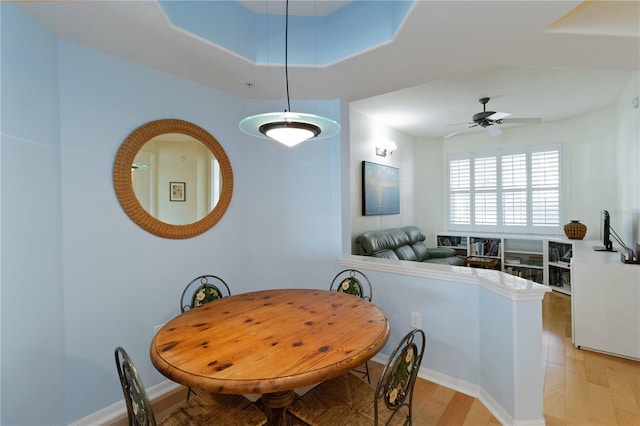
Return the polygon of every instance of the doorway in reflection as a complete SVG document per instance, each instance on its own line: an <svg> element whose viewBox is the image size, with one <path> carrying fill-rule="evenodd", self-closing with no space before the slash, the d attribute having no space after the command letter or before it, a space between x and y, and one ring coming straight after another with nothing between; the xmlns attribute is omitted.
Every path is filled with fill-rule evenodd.
<svg viewBox="0 0 640 426"><path fill-rule="evenodd" d="M132 183L135 194L142 207L152 216L163 222L175 225L183 225L197 222L211 212L219 200L222 188L222 178L218 161L210 150L195 138L181 133L164 133L147 141L135 157L132 167ZM184 182L184 194L179 201L172 201L170 194L170 182Z"/></svg>

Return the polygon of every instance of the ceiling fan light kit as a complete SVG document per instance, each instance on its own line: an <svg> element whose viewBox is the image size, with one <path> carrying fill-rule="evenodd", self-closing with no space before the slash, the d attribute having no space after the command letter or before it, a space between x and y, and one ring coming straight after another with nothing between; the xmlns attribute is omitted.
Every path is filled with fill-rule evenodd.
<svg viewBox="0 0 640 426"><path fill-rule="evenodd" d="M313 138L320 139L332 137L339 133L340 125L335 121L318 115L301 113L291 113L288 74L288 31L289 9L289 0L287 0L285 8L285 74L287 105L288 109L283 112L265 113L244 118L239 124L241 131L252 136L271 139L290 147Z"/></svg>
<svg viewBox="0 0 640 426"><path fill-rule="evenodd" d="M503 133L503 132L497 125L493 124L491 125L483 126L489 135L493 136L497 136Z"/></svg>
<svg viewBox="0 0 640 426"><path fill-rule="evenodd" d="M490 136L497 136L503 133L502 129L497 125L502 124L534 124L542 122L542 118L538 117L511 117L510 113L490 111L486 111L486 105L490 99L489 97L479 98L479 102L483 105L483 111L473 115L472 121L467 128L471 128L479 126L485 129ZM461 132L460 130L444 136L444 140Z"/></svg>

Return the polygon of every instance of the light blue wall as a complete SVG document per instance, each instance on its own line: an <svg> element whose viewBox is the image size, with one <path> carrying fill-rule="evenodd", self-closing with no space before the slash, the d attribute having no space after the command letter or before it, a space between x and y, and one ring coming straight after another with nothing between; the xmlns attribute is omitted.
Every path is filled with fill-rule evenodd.
<svg viewBox="0 0 640 426"><path fill-rule="evenodd" d="M179 295L188 281L201 273L215 273L225 278L234 293L270 287L325 287L336 272L340 250L340 138L310 142L291 149L245 135L238 130L238 120L251 113L282 110L282 101L249 101L52 36L15 6L3 2L2 51L3 92L2 187L2 424L63 424L73 422L122 399L112 351L118 344L126 348L136 363L147 388L165 380L151 365L148 354L153 327L179 314ZM198 124L217 138L229 156L234 171L234 192L230 207L220 222L206 234L187 240L169 240L156 237L139 228L123 213L112 187L112 165L120 144L137 126L159 118L179 118ZM340 120L341 104L337 101L293 102L299 111L321 113ZM5 81L22 88L21 92L5 91ZM26 53L37 48L37 56Z"/></svg>
<svg viewBox="0 0 640 426"><path fill-rule="evenodd" d="M2 347L1 383L2 389L2 424L62 424L65 419L65 393L60 391L64 378L63 362L64 356L61 190L60 149L58 115L58 66L56 37L20 12L14 5L2 1L2 49L1 88L2 92L1 165L1 188L2 208L0 230L2 237L1 301Z"/></svg>
<svg viewBox="0 0 640 426"><path fill-rule="evenodd" d="M544 378L542 344L541 300L535 297L528 299L521 294L515 300L476 282L466 283L437 278L438 274L449 269L406 262L400 266L394 262L376 263L367 261L368 266L361 264L357 256L350 259L343 259L341 264L356 267L366 274L373 286L373 302L382 308L389 319L391 334L388 342L381 352L388 355L400 339L411 329L410 312L421 313L421 328L426 332L427 342L422 366L424 377L434 382L477 397L490 408L499 420L508 424L528 423L537 424L543 420L543 382ZM456 278L475 275L488 282L500 282L498 272L455 267L449 274L464 274ZM428 268L433 277L423 276Z"/></svg>
<svg viewBox="0 0 640 426"><path fill-rule="evenodd" d="M427 345L422 366L439 372L445 375L472 383L478 384L480 379L479 311L479 287L471 285L446 281L372 271L365 271L374 288L373 301L384 310L389 319L391 334L383 353L390 354L397 343L410 329L410 312L421 313L421 325L427 336Z"/></svg>

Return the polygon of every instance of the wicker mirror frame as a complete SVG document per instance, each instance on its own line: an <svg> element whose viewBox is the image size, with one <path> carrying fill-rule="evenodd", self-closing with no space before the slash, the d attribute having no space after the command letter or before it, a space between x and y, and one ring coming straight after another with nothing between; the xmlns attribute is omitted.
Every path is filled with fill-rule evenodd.
<svg viewBox="0 0 640 426"><path fill-rule="evenodd" d="M149 232L160 237L174 239L181 239L190 238L204 233L216 224L222 217L226 211L231 201L233 189L233 174L231 165L225 151L215 137L200 127L187 121L176 119L161 119L144 124L132 132L125 140L119 149L114 162L113 173L113 182L116 195L125 213L139 226ZM166 223L154 217L146 211L139 201L133 189L131 170L134 160L140 149L152 138L167 133L179 133L188 135L196 139L208 148L219 162L222 178L222 190L219 200L212 211L201 219L193 223L185 225L175 225Z"/></svg>

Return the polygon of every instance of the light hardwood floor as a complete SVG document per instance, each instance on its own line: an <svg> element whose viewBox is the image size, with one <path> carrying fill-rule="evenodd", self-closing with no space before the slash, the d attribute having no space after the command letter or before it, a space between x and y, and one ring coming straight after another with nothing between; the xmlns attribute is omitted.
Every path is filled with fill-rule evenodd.
<svg viewBox="0 0 640 426"><path fill-rule="evenodd" d="M570 297L553 291L546 295L543 301L543 350L545 355L544 415L548 426L565 425L619 425L640 426L640 362L630 360L575 348L571 341L571 312Z"/></svg>
<svg viewBox="0 0 640 426"><path fill-rule="evenodd" d="M576 349L571 342L571 297L555 292L546 294L542 304L543 328L543 351L545 367L544 398L544 417L548 426L565 425L585 426L594 425L614 425L640 426L640 362L633 361L588 351ZM475 398L419 378L415 388L413 425L467 425L472 426L499 425L497 419ZM164 411L172 409L173 404L183 401L186 396L184 389L167 396L164 401L154 401L154 407L160 419ZM383 366L370 361L371 380L375 385ZM126 417L121 417L108 425L126 425Z"/></svg>

